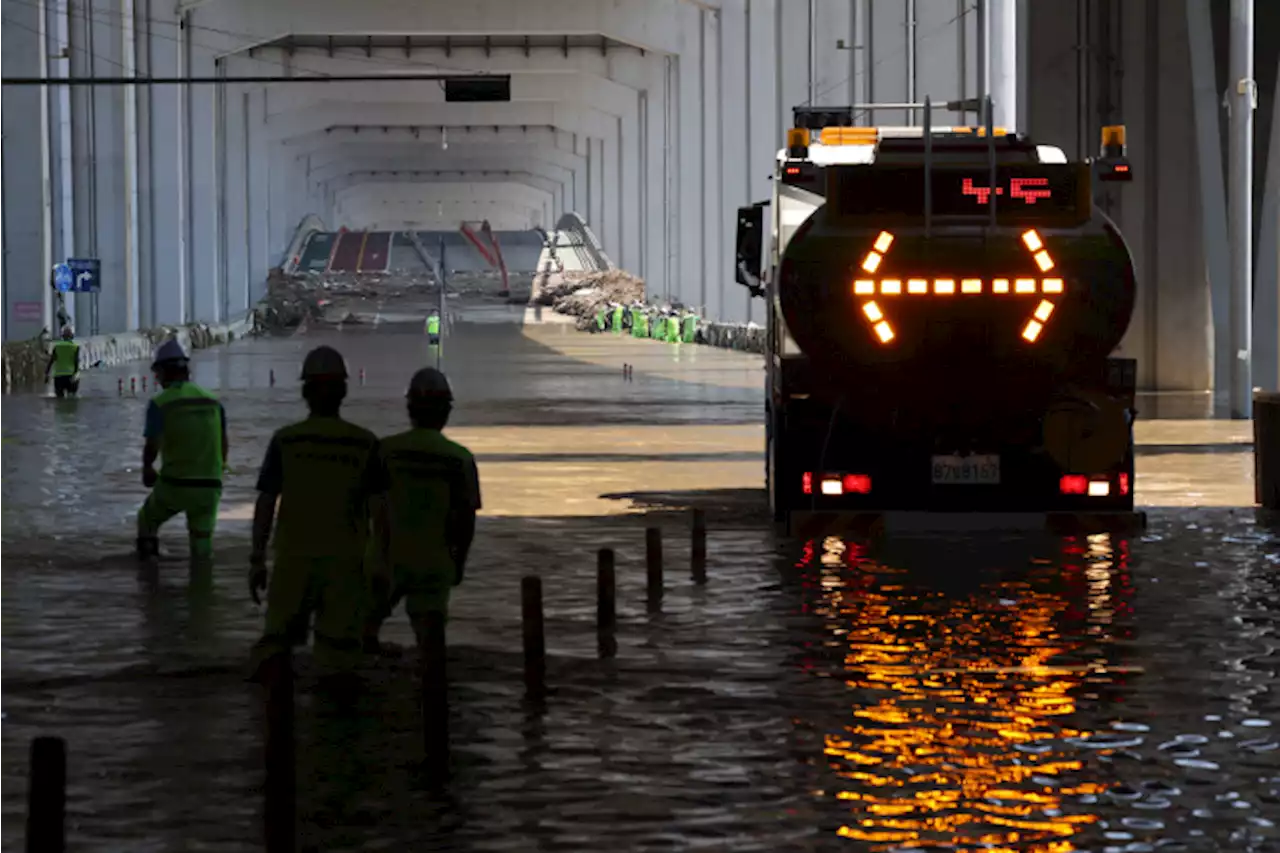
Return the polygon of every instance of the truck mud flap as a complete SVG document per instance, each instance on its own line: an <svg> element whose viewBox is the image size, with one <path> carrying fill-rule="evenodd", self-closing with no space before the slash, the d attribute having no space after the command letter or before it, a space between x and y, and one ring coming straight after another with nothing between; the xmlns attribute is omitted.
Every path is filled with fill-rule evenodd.
<svg viewBox="0 0 1280 853"><path fill-rule="evenodd" d="M944 513L888 511L884 512L817 512L803 511L790 514L788 529L781 532L794 538L809 539L821 536L844 534L868 536L1016 531L1032 532L1040 531L1063 535L1107 532L1122 533L1140 531L1146 528L1146 513L1141 511L1020 513Z"/></svg>

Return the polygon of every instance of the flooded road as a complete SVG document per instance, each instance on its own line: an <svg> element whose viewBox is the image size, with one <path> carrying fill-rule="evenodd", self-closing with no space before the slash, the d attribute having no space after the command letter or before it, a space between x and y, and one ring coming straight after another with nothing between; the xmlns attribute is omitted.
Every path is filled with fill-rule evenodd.
<svg viewBox="0 0 1280 853"><path fill-rule="evenodd" d="M462 322L442 354L459 400L451 433L478 454L486 506L466 583L455 596L450 632L456 778L444 796L419 780L416 690L408 658L379 660L355 711L334 709L305 690L299 694L299 811L304 850L890 850L917 847L1031 851L1280 850L1280 545L1252 513L1247 424L1156 422L1142 424L1138 501L1149 505L1150 526L1142 535L909 540L877 546L835 538L797 543L774 538L763 516L760 359L746 354L582 335L564 327ZM407 324L248 342L196 354L194 379L220 394L229 412L232 451L212 575L188 577L180 522L165 528L160 582L140 582L131 555L133 513L145 495L137 473L145 395L128 393L142 366L93 372L74 403L21 394L5 398L3 422L3 849L21 849L29 739L54 733L68 740L71 850L259 850L261 723L257 690L242 682L247 649L262 624L244 582L254 478L270 432L303 414L296 375L304 351L322 342L338 345L355 373L346 416L383 434L404 428L403 389L414 369L435 360L418 329ZM544 576L551 696L541 711L521 703L519 577ZM619 657L595 660L594 551L618 549ZM667 591L660 612L644 606L643 526L657 524L666 531ZM688 581L687 506L706 507L710 523L707 587ZM408 623L398 614L384 636L408 645ZM621 364L635 364L635 382L623 382Z"/></svg>

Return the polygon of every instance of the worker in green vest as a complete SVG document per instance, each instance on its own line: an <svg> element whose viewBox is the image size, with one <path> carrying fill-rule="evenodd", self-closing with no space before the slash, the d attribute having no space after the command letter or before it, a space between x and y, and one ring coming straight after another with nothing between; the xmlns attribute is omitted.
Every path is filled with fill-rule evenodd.
<svg viewBox="0 0 1280 853"><path fill-rule="evenodd" d="M304 420L277 430L270 442L258 477L248 589L256 604L263 589L268 590L264 633L251 653L252 679L268 683L279 675L291 647L306 643L309 625L314 615L315 661L325 678L347 686L362 655L361 640L366 597L363 560L371 516L382 525L384 484L377 461L378 441L372 432L343 419L339 413L347 392L348 373L343 356L331 347L321 345L306 355L301 372L302 390L310 415ZM274 528L274 563L269 579L265 555Z"/></svg>
<svg viewBox="0 0 1280 853"><path fill-rule="evenodd" d="M640 338L649 338L649 324L648 317L641 306L633 306L632 311L632 329L633 337Z"/></svg>
<svg viewBox="0 0 1280 853"><path fill-rule="evenodd" d="M623 329L623 321L624 309L622 305L615 303L612 308L612 331L619 334Z"/></svg>
<svg viewBox="0 0 1280 853"><path fill-rule="evenodd" d="M79 379L79 345L74 342L74 333L71 325L64 325L61 330L61 339L53 343L46 367L45 378L47 384L52 373L55 394L59 398L69 395L74 396L78 393Z"/></svg>
<svg viewBox="0 0 1280 853"><path fill-rule="evenodd" d="M607 319L605 309L602 307L597 310L595 317L595 320L597 331L605 331L607 328Z"/></svg>
<svg viewBox="0 0 1280 853"><path fill-rule="evenodd" d="M684 316L682 323L682 340L686 343L692 343L696 342L697 316L691 313Z"/></svg>
<svg viewBox="0 0 1280 853"><path fill-rule="evenodd" d="M406 397L411 429L383 439L378 452L387 490L385 524L375 540L384 550L371 577L373 605L365 625L364 644L366 651L377 652L379 628L402 598L420 647L424 646L428 613L447 614L452 589L462 582L481 503L478 473L474 458L468 449L444 436L442 431L450 415L454 398L446 376L434 368L423 368L412 377Z"/></svg>
<svg viewBox="0 0 1280 853"><path fill-rule="evenodd" d="M433 311L427 316L426 329L429 340L429 344L438 344L440 341L440 317L437 312Z"/></svg>
<svg viewBox="0 0 1280 853"><path fill-rule="evenodd" d="M142 469L143 484L152 490L137 515L137 552L143 559L158 557L158 533L161 525L179 513L185 514L192 559L207 560L212 556L212 541L220 500L227 449L226 412L214 395L190 381L188 357L177 340L168 340L158 348L152 368L162 391L149 402L146 415ZM154 466L158 457L162 465L158 474Z"/></svg>

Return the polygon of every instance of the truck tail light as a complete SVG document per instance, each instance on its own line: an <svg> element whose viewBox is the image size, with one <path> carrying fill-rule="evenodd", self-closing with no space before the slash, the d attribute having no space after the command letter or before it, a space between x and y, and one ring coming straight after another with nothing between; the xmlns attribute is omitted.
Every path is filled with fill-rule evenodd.
<svg viewBox="0 0 1280 853"><path fill-rule="evenodd" d="M841 480L837 478L828 479L825 475L820 485L822 494L835 496L843 494L843 484Z"/></svg>
<svg viewBox="0 0 1280 853"><path fill-rule="evenodd" d="M1066 495L1087 495L1091 497L1105 497L1111 494L1112 485L1109 475L1091 476L1076 474L1070 474L1061 476L1060 483L1060 493ZM1118 480L1118 492L1122 495L1128 494L1129 483L1127 474L1120 474Z"/></svg>
<svg viewBox="0 0 1280 853"><path fill-rule="evenodd" d="M848 493L863 494L870 494L872 486L871 476L863 474L845 474L842 480L843 491Z"/></svg>
<svg viewBox="0 0 1280 853"><path fill-rule="evenodd" d="M1085 494L1088 487L1088 478L1083 475L1063 475L1060 481L1060 492L1065 495L1070 495Z"/></svg>
<svg viewBox="0 0 1280 853"><path fill-rule="evenodd" d="M813 472L804 472L802 476L802 490L804 494L813 494Z"/></svg>

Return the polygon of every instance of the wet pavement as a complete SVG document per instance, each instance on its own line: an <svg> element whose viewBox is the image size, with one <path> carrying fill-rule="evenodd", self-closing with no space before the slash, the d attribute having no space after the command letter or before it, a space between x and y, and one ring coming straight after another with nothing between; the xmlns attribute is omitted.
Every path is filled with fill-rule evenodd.
<svg viewBox="0 0 1280 853"><path fill-rule="evenodd" d="M761 359L747 354L583 335L561 325L523 326L503 307L464 312L441 354L459 399L452 434L477 452L486 504L466 584L457 592L450 629L456 779L444 794L421 782L414 678L407 658L378 661L356 710L341 710L305 689L299 696L299 811L304 850L886 850L933 846L1016 851L1280 850L1280 545L1253 516L1249 424L1158 421L1141 423L1137 500L1149 508L1149 530L1134 536L913 539L871 545L851 540L781 541L770 532L762 503ZM140 581L130 555L133 513L145 495L137 472L145 394L128 394L141 365L90 373L76 402L26 395L6 396L3 417L3 849L20 848L29 739L40 733L66 737L70 754L68 820L73 850L254 850L259 839L262 725L257 691L240 680L261 616L243 585L255 475L270 431L302 415L295 370L307 348L336 342L356 373L346 415L383 434L403 427L403 388L414 369L436 358L415 324L384 323L239 344L196 354L195 380L219 392L230 414L232 454L213 574L188 578L180 523L166 528L160 582ZM521 702L519 577L544 576L552 694L543 710ZM618 548L619 657L596 661L594 551ZM668 589L659 612L644 606L643 526L665 529ZM688 580L687 509L709 511L709 584ZM398 614L383 636L407 645L407 622ZM623 383L621 364L635 364L635 382Z"/></svg>

